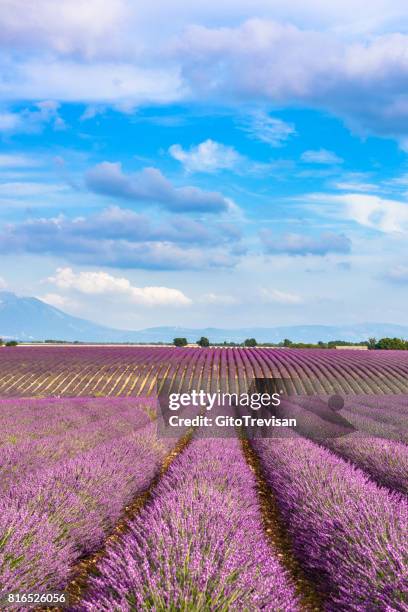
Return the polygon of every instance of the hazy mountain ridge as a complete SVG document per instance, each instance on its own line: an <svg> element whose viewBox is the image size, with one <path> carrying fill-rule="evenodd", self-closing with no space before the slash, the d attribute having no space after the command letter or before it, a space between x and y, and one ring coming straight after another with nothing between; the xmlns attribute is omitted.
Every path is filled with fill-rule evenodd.
<svg viewBox="0 0 408 612"><path fill-rule="evenodd" d="M98 342L167 342L178 336L184 337L193 342L202 335L214 342L232 341L240 342L249 337L254 337L260 342L278 342L286 338L296 342L311 342L335 340L359 341L374 337L379 338L388 336L408 338L408 326L404 326L385 323L366 323L351 325L308 325L265 327L245 327L237 329L208 328L191 328L176 326L162 326L130 331L113 329L68 314L34 297L19 297L9 292L0 292L0 337L17 339L23 341L54 339L67 341Z"/></svg>

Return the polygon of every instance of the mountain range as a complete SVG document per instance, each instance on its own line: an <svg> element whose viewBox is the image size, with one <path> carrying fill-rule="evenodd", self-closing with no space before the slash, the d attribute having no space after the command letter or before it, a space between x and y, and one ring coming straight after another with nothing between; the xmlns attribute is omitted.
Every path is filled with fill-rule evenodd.
<svg viewBox="0 0 408 612"><path fill-rule="evenodd" d="M241 342L246 338L253 337L259 342L281 342L285 337L295 342L311 342L335 340L358 341L366 340L370 337L397 337L408 338L408 326L385 323L366 323L351 325L308 325L265 327L246 327L233 329L217 328L155 327L132 331L120 330L107 327L68 314L34 297L20 297L12 293L2 291L0 295L0 338L24 341L40 341L48 339L67 341L119 343L126 342L132 343L171 342L174 337L185 337L192 343L202 336L208 337L212 342L234 341Z"/></svg>

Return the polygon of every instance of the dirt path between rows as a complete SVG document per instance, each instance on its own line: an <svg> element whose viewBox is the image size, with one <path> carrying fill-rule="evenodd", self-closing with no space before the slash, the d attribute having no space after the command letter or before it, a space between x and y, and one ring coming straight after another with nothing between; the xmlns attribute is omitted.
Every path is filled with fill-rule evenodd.
<svg viewBox="0 0 408 612"><path fill-rule="evenodd" d="M321 612L325 609L323 602L312 583L306 576L299 562L294 555L292 542L280 514L274 494L266 482L260 462L248 439L240 438L244 455L249 466L256 478L259 502L265 534L272 548L276 551L278 557L292 578L303 609L307 612Z"/></svg>

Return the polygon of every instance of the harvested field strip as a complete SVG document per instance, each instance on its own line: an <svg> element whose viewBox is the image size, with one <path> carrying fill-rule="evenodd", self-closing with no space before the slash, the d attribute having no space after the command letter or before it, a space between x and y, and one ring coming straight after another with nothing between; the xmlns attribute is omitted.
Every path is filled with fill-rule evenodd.
<svg viewBox="0 0 408 612"><path fill-rule="evenodd" d="M13 351L0 350L0 364L3 374L0 384L0 394L5 395L121 395L154 394L156 389L155 380L166 376L170 392L183 382L195 385L212 392L224 391L246 392L248 384L255 378L279 378L283 380L284 387L298 395L339 393L347 395L408 393L408 355L401 351L376 351L344 351L310 349L302 350L296 349L282 350L266 348L255 348L247 349L147 347L17 347Z"/></svg>

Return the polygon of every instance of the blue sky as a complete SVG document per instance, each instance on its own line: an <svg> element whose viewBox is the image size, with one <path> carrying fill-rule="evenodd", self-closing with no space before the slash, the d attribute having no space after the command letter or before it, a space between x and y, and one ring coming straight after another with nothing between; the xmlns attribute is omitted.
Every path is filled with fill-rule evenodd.
<svg viewBox="0 0 408 612"><path fill-rule="evenodd" d="M375 322L408 323L405 305L408 294L407 234L408 230L408 10L402 1L348 2L334 3L267 0L195 3L154 1L142 9L125 0L64 1L40 0L29 8L23 0L9 0L2 11L0 36L0 286L22 295L34 295L68 312L112 326L135 329L154 325L227 326Z"/></svg>

